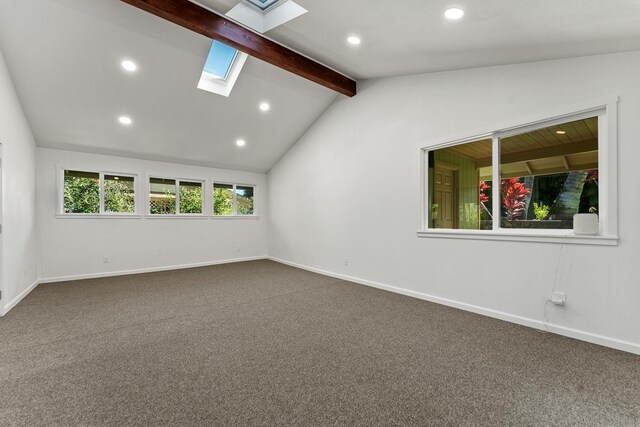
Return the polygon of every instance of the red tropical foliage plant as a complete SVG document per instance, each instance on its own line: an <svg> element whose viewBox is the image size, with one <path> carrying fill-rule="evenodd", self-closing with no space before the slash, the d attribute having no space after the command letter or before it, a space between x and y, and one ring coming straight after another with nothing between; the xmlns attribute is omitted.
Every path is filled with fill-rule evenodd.
<svg viewBox="0 0 640 427"><path fill-rule="evenodd" d="M522 217L524 213L526 205L525 200L530 191L523 183L519 182L519 178L511 178L501 181L501 191L503 199L502 200L506 215L508 220L513 220Z"/></svg>
<svg viewBox="0 0 640 427"><path fill-rule="evenodd" d="M489 197L486 193L486 191L490 189L490 187L485 181L481 181L479 187L480 192L479 193L479 202L483 204L488 202L489 201Z"/></svg>
<svg viewBox="0 0 640 427"><path fill-rule="evenodd" d="M486 205L490 200L489 195L491 190L491 186L486 183L485 181L481 181L479 185L479 200L481 211L481 215L486 216L492 220L493 216L491 212Z"/></svg>
<svg viewBox="0 0 640 427"><path fill-rule="evenodd" d="M587 176L583 182L586 183L594 183L599 186L598 179L599 181L599 176L598 169L594 169L596 170L589 170Z"/></svg>

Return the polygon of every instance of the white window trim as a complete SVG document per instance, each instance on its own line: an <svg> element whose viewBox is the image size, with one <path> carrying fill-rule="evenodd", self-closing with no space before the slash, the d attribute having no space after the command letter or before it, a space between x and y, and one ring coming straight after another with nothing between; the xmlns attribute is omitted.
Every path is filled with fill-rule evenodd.
<svg viewBox="0 0 640 427"><path fill-rule="evenodd" d="M228 182L217 180L212 180L211 186L212 194L215 184L230 185L233 187L232 209L233 213L232 215L216 215L213 204L213 197L210 202L211 214L211 219L255 219L259 218L259 214L257 210L257 201L258 185L254 184L249 184ZM254 191L253 201L254 205L253 214L245 215L237 214L237 196L236 189L238 186L245 187L252 187Z"/></svg>
<svg viewBox="0 0 640 427"><path fill-rule="evenodd" d="M57 187L58 191L57 202L56 218L71 218L75 219L80 218L94 219L99 218L124 219L138 219L143 217L140 213L140 204L138 188L139 181L138 179L139 175L134 173L125 173L106 171L97 171L91 168L59 167L57 177ZM97 173L99 176L99 212L95 213L64 213L64 174L65 170L71 170L92 173ZM134 178L134 203L135 209L133 213L106 212L104 204L104 175L112 175L130 177Z"/></svg>
<svg viewBox="0 0 640 427"><path fill-rule="evenodd" d="M487 240L498 240L595 245L617 245L619 240L618 234L617 153L617 110L619 98L615 97L602 102L593 102L585 105L568 108L563 111L501 127L500 130L480 132L471 137L466 137L435 144L421 149L421 228L417 233L418 237ZM599 234L591 236L575 235L572 230L520 229L515 230L500 228L500 216L494 216L493 230L432 229L428 227L428 178L427 155L429 151L485 139L492 138L493 171L494 181L500 177L499 140L504 137L582 118L592 117L598 115L598 134L599 204L605 208L599 211ZM499 212L500 208L499 186L493 185L493 212Z"/></svg>
<svg viewBox="0 0 640 427"><path fill-rule="evenodd" d="M169 177L158 174L148 174L146 178L146 199L145 218L152 219L207 219L208 217L206 209L206 180L194 178L181 178ZM150 203L151 179L156 179L171 180L175 181L176 192L175 197L176 214L152 214L150 211ZM180 213L180 197L179 193L180 187L180 182L184 182L201 183L203 191L202 198L202 213L192 214L186 213Z"/></svg>

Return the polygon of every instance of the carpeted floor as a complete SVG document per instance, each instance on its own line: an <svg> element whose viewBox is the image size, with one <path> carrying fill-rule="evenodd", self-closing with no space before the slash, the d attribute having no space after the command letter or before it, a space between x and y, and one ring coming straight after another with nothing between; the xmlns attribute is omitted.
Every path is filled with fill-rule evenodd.
<svg viewBox="0 0 640 427"><path fill-rule="evenodd" d="M422 425L530 426L565 425L640 426L640 357L531 329L265 261L258 261L196 269L42 285L0 321L0 426L75 425L225 425Z"/></svg>

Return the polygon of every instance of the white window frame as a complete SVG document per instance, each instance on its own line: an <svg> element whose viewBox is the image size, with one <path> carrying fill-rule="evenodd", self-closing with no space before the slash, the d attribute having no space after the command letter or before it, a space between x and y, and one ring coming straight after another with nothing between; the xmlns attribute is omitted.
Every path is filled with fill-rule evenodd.
<svg viewBox="0 0 640 427"><path fill-rule="evenodd" d="M198 89L203 90L223 96L228 97L232 90L249 55L243 52L237 51L232 64L224 79L221 79L209 73L203 71L197 86Z"/></svg>
<svg viewBox="0 0 640 427"><path fill-rule="evenodd" d="M121 219L132 218L141 218L140 211L140 204L138 188L139 183L138 174L132 173L125 173L106 171L98 171L92 168L76 167L60 167L58 171L57 187L58 191L57 202L57 210L56 217L61 218L117 218ZM99 212L95 213L68 213L64 212L64 174L66 170L90 173L95 173L99 175ZM104 202L104 179L105 175L113 175L117 176L130 177L134 179L134 203L135 209L133 213L106 212Z"/></svg>
<svg viewBox="0 0 640 427"><path fill-rule="evenodd" d="M421 228L417 233L418 237L517 241L601 245L618 245L617 146L617 107L618 97L604 101L578 106L528 121L503 127L498 130L479 133L471 137L466 137L435 144L421 149ZM572 230L554 229L506 229L500 227L500 215L493 215L493 230L429 229L428 217L429 211L428 152L479 140L492 139L492 171L494 183L500 179L500 139L542 128L595 116L598 116L598 155L599 185L599 231L596 236L575 235ZM492 185L493 212L500 212L500 189L498 185Z"/></svg>
<svg viewBox="0 0 640 427"><path fill-rule="evenodd" d="M213 194L214 186L217 184L232 186L232 207L233 215L216 215L213 204L214 200L213 195L209 204L211 209L211 218L216 219L252 219L259 218L257 210L257 192L258 186L255 184L248 184L228 182L220 180L212 180L211 189ZM252 187L254 191L253 202L254 205L253 214L246 215L237 213L237 186L244 187Z"/></svg>
<svg viewBox="0 0 640 427"><path fill-rule="evenodd" d="M179 218L183 219L187 218L200 219L205 219L208 217L206 211L206 197L205 193L206 185L206 180L201 179L183 178L168 177L157 174L148 174L146 181L146 207L145 216L148 218L168 219L173 218ZM150 211L150 203L151 179L156 179L171 180L175 181L176 192L175 197L175 202L176 214L152 214ZM190 214L192 213L180 213L180 182L200 183L203 189L202 198L202 213Z"/></svg>

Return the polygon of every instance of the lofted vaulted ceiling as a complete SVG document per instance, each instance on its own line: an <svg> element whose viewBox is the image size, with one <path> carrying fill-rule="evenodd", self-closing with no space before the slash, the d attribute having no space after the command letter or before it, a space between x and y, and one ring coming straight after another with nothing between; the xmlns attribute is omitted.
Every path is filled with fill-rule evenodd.
<svg viewBox="0 0 640 427"><path fill-rule="evenodd" d="M116 0L0 0L0 44L26 114L39 146L101 153L260 172L267 172L273 165L337 97L335 92L254 58L248 59L229 98L196 89L210 46L211 40ZM125 73L120 64L124 58L134 59L140 69L134 73ZM120 115L130 116L134 123L124 128L117 120ZM266 113L261 112L258 107L265 100L272 108ZM246 147L237 148L236 139L246 140Z"/></svg>
<svg viewBox="0 0 640 427"><path fill-rule="evenodd" d="M640 2L636 0L407 0L394 1L374 0L294 0L310 12L267 33L273 39L302 52L359 80L381 77L553 59L640 49ZM225 13L240 0L193 0ZM443 11L452 6L464 8L466 15L459 21L451 22L443 18ZM346 35L354 33L362 38L362 45L356 50L344 43Z"/></svg>
<svg viewBox="0 0 640 427"><path fill-rule="evenodd" d="M44 146L256 171L267 171L340 94L250 57L229 99L195 89L211 40L116 0L0 0L0 45L39 146ZM405 0L397 2L361 0L295 0L309 12L264 35L357 80L378 77L550 59L640 49L640 3L636 0L597 1L593 0L485 0L481 1ZM202 0L194 1L224 15L240 0ZM449 22L441 14L449 6L460 6L467 12L461 21ZM133 75L124 74L119 64L123 58L135 59L141 69ZM122 127L115 120L123 113L134 119L132 127ZM352 34L362 37L362 46L349 46L344 39ZM266 115L258 110L258 103L268 101L272 108ZM234 143L240 137L248 142L241 150Z"/></svg>

